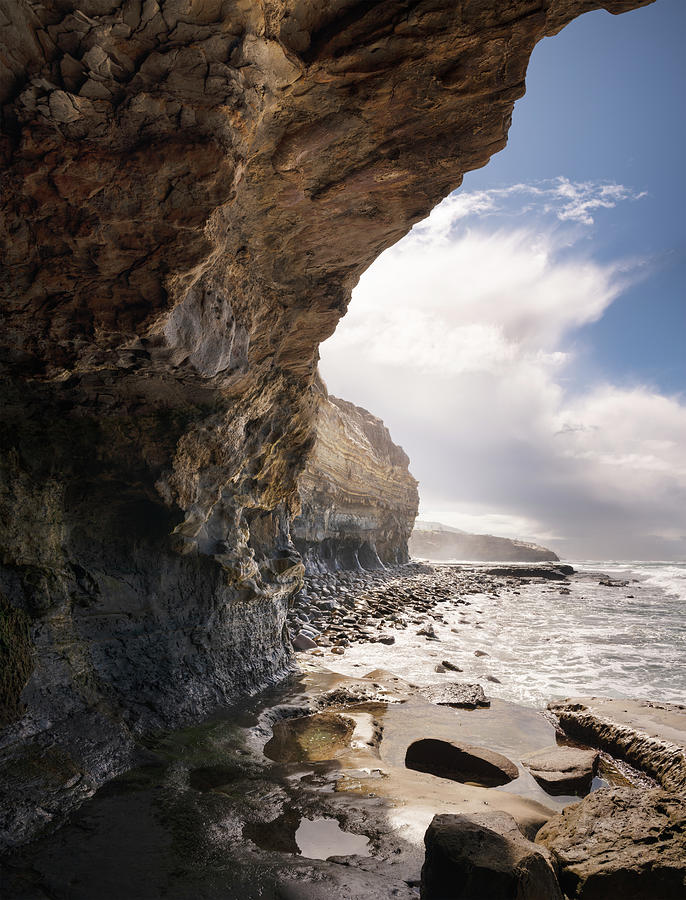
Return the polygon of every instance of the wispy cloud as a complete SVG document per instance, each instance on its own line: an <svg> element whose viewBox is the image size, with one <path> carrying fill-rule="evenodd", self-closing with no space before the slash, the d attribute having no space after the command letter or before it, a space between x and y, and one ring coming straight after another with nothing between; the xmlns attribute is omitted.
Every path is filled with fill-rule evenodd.
<svg viewBox="0 0 686 900"><path fill-rule="evenodd" d="M571 222L589 226L594 224L593 212L603 209L612 209L622 202L639 200L647 196L646 192L637 192L629 187L612 182L575 182L562 176L556 178L533 183L520 183L483 191L455 192L435 208L427 219L413 228L414 235L425 240L449 239L450 233L457 223L476 214L481 216L508 213L515 215L523 215L533 210L552 215L562 222Z"/></svg>

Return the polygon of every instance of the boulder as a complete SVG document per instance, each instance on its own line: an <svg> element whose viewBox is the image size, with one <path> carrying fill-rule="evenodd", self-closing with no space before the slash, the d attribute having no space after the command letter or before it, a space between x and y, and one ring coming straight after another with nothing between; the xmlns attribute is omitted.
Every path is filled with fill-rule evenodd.
<svg viewBox="0 0 686 900"><path fill-rule="evenodd" d="M317 644L306 634L302 631L300 631L293 641L293 646L296 651L304 651L313 649L317 647Z"/></svg>
<svg viewBox="0 0 686 900"><path fill-rule="evenodd" d="M503 785L517 778L519 774L516 765L503 755L481 747L438 739L427 738L412 743L406 751L405 764L407 768L427 773L463 783L474 783L488 787Z"/></svg>
<svg viewBox="0 0 686 900"><path fill-rule="evenodd" d="M561 886L569 900L604 900L617 897L626 900L680 900L686 897L686 797L658 789L610 788L597 791L550 819L537 834L536 843L548 848L558 869Z"/></svg>
<svg viewBox="0 0 686 900"><path fill-rule="evenodd" d="M562 900L562 895L548 855L521 834L513 817L503 811L467 815L438 815L434 817L425 835L426 855L421 877L421 900L525 900Z"/></svg>
<svg viewBox="0 0 686 900"><path fill-rule="evenodd" d="M431 623L427 623L421 628L417 632L417 636L425 636L429 640L440 640L435 631L434 627Z"/></svg>
<svg viewBox="0 0 686 900"><path fill-rule="evenodd" d="M553 746L524 757L521 762L528 769L539 784L551 795L568 794L585 794L589 792L593 777L597 769L599 754L597 750L557 746Z"/></svg>
<svg viewBox="0 0 686 900"><path fill-rule="evenodd" d="M438 705L446 705L461 708L474 709L478 707L490 707L490 701L485 695L481 685L456 682L447 682L445 683L431 684L421 689L422 695L429 701Z"/></svg>

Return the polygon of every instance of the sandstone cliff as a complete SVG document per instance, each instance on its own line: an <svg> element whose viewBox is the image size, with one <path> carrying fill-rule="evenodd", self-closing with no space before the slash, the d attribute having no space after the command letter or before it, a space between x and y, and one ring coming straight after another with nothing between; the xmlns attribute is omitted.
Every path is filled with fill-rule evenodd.
<svg viewBox="0 0 686 900"><path fill-rule="evenodd" d="M552 551L537 544L485 534L472 534L437 523L417 522L409 541L409 550L413 557L435 560L505 561L522 562L559 561L559 557Z"/></svg>
<svg viewBox="0 0 686 900"><path fill-rule="evenodd" d="M407 543L418 509L417 483L408 470L409 459L402 449L394 444L384 423L359 406L328 395L319 383L314 447L299 481L299 489L302 505L301 514L292 522L291 532L296 547L303 557L308 569L371 568L408 561Z"/></svg>
<svg viewBox="0 0 686 900"><path fill-rule="evenodd" d="M288 598L301 581L303 566L290 540L289 521L297 501L296 481L311 445L317 348L346 309L351 289L370 262L503 145L533 46L583 12L601 7L620 13L649 0L383 0L375 4L350 0L0 0L1 207L0 588L2 679L2 783L13 791L12 803L2 803L5 840L19 840L125 763L141 731L187 719L285 672L290 660L283 632Z"/></svg>

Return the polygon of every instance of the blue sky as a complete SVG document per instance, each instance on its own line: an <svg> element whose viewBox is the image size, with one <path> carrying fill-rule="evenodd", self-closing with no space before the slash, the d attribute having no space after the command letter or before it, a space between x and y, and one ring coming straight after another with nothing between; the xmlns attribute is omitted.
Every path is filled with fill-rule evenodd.
<svg viewBox="0 0 686 900"><path fill-rule="evenodd" d="M508 146L483 169L466 175L463 186L370 268L355 291L349 313L322 348L322 372L331 392L361 404L382 417L410 456L422 498L421 516L471 530L542 540L569 558L686 558L686 179L685 170L686 2L659 0L652 6L616 17L602 11L588 14L536 47L527 77L527 95L516 105Z"/></svg>
<svg viewBox="0 0 686 900"><path fill-rule="evenodd" d="M564 175L573 181L610 180L649 193L644 202L605 214L594 234L594 256L600 259L640 253L655 259L652 279L626 292L598 323L583 330L577 337L587 347L590 365L610 376L627 380L644 379L665 391L686 391L686 96L686 4L681 0L659 0L651 6L615 17L602 10L581 16L555 37L544 39L535 49L528 72L526 96L517 104L506 150L494 157L486 168L466 175L462 190L476 190Z"/></svg>

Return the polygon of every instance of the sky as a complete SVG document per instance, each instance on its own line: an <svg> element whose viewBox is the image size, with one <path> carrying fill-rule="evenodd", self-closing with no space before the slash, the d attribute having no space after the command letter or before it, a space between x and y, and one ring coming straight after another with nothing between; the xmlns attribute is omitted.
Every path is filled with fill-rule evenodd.
<svg viewBox="0 0 686 900"><path fill-rule="evenodd" d="M443 201L399 243L382 254L360 279L346 316L321 350L321 371L331 393L362 405L383 419L395 441L408 451L421 496L420 517L470 531L538 541L568 559L686 559L686 104L685 3L681 0L659 0L651 6L616 17L602 11L586 14L535 48L527 76L527 95L516 104L507 147L484 168L466 175L462 187Z"/></svg>

